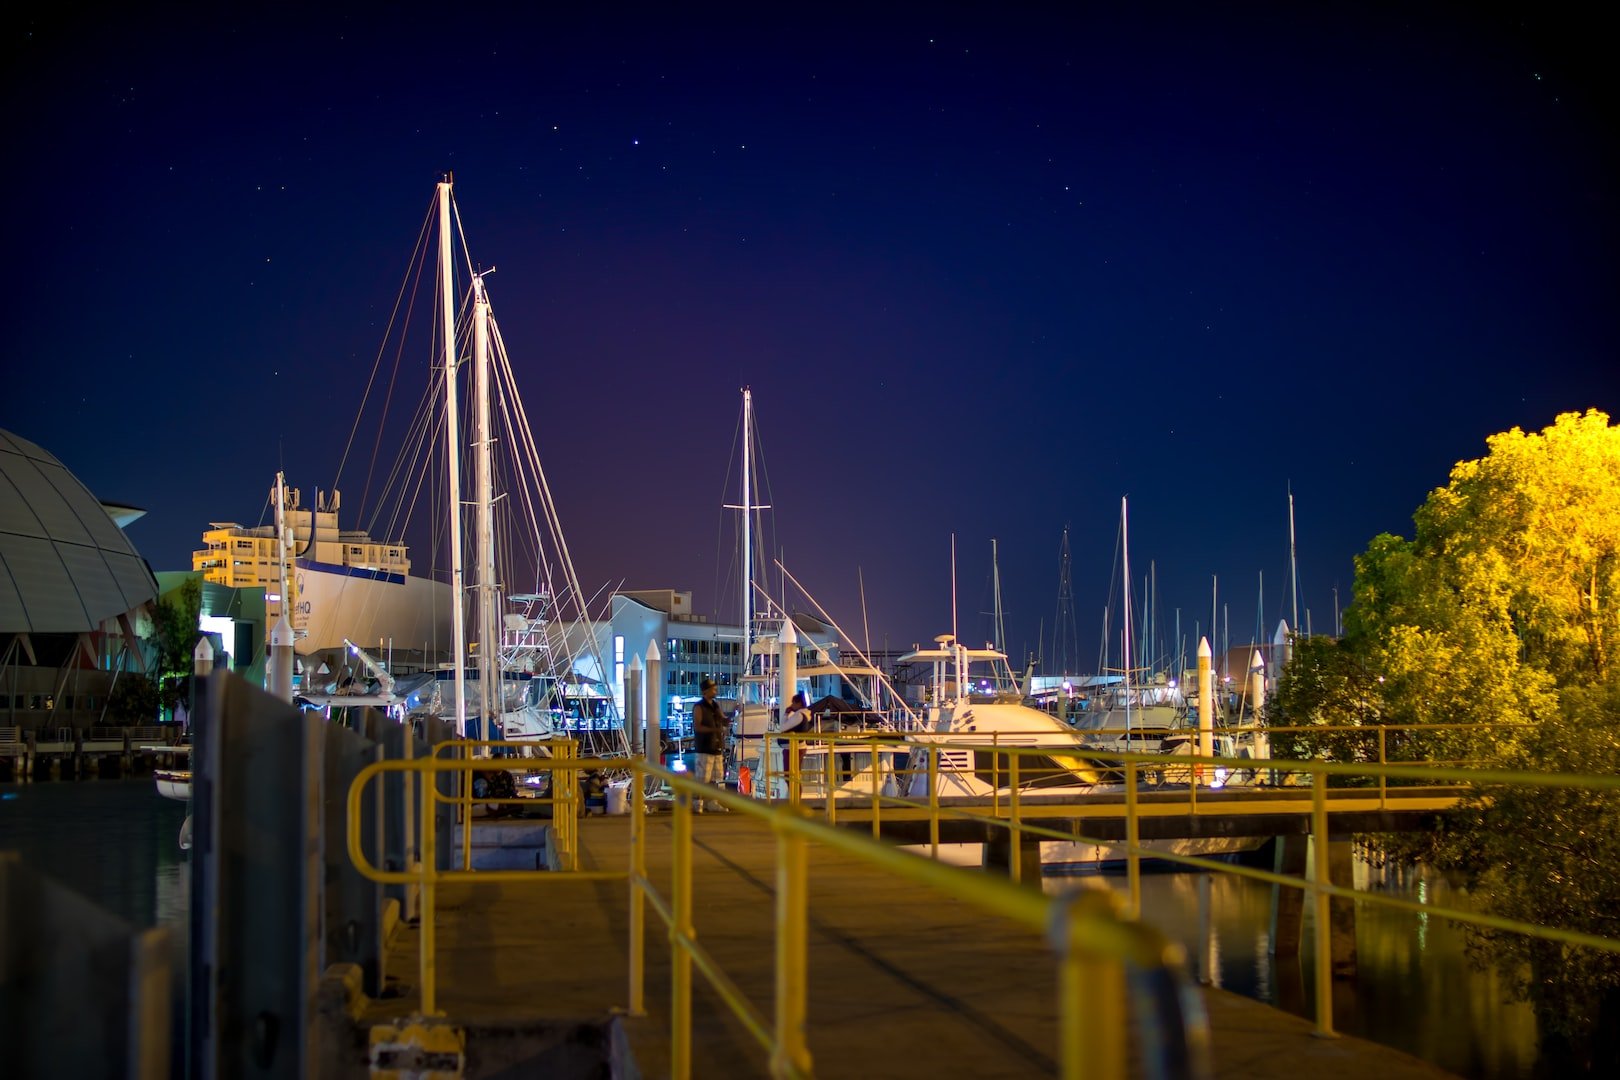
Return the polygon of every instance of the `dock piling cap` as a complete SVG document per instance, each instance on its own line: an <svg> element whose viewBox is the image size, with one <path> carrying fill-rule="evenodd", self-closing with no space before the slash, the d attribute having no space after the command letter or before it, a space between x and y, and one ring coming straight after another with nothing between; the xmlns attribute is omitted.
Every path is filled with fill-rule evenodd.
<svg viewBox="0 0 1620 1080"><path fill-rule="evenodd" d="M465 1074L465 1030L443 1019L416 1015L395 1024L374 1025L370 1032L370 1076L375 1077L428 1080L457 1080Z"/></svg>

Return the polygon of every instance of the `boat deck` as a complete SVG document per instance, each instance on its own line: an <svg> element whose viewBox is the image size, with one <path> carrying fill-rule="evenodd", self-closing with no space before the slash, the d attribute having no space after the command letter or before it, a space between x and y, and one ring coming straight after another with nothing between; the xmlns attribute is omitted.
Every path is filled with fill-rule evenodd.
<svg viewBox="0 0 1620 1080"><path fill-rule="evenodd" d="M828 1077L1019 1077L1057 1074L1055 964L1049 948L1023 928L988 917L968 905L877 873L852 857L811 846L809 1044L817 1075ZM621 882L567 881L560 874L543 882L441 887L438 948L439 1005L454 1021L491 1025L542 1017L560 1021L599 1019L626 1001L627 886ZM773 838L760 824L734 815L696 818L695 898L697 935L724 971L769 1015L773 986ZM1206 989L1217 1075L1225 1077L1431 1078L1449 1075L1407 1054L1359 1039L1317 1039L1306 1020L1228 992ZM695 972L693 1075L739 1077L768 1075L765 1053ZM642 1075L667 1076L670 959L661 924L648 908L646 1016L625 1024ZM390 950L388 968L401 982L400 995L368 1003L366 1021L400 1019L415 1009L417 930L404 928ZM623 817L582 821L582 869L617 869L627 861L628 831ZM671 818L649 817L648 876L668 895ZM478 1050L469 1044L469 1076Z"/></svg>

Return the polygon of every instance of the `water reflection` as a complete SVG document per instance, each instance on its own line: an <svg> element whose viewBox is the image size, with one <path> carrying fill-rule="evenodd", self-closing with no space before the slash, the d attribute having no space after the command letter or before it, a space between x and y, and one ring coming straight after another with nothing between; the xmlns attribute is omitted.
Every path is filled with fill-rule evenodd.
<svg viewBox="0 0 1620 1080"><path fill-rule="evenodd" d="M0 785L0 846L20 853L24 864L49 876L139 927L170 926L183 939L189 907L188 887L189 861L176 842L187 809L184 804L159 797L150 778L109 781L45 782Z"/></svg>
<svg viewBox="0 0 1620 1080"><path fill-rule="evenodd" d="M1526 1004L1510 1003L1496 972L1478 972L1468 963L1462 927L1442 917L1357 904L1357 978L1334 981L1334 1024L1339 1031L1396 1047L1459 1075L1497 1080L1515 1080L1535 1076L1537 1039L1533 1013ZM1196 971L1200 954L1199 883L1208 881L1210 938L1203 952L1211 984L1309 1017L1315 1016L1310 945L1314 927L1307 904L1301 958L1277 960L1271 953L1272 902L1270 885L1225 874L1149 873L1142 875L1142 917L1182 943ZM1467 896L1437 875L1421 872L1383 875L1357 863L1356 887L1413 898L1438 906L1468 908ZM1046 877L1047 891L1081 887L1127 890L1125 875L1088 872L1071 877Z"/></svg>

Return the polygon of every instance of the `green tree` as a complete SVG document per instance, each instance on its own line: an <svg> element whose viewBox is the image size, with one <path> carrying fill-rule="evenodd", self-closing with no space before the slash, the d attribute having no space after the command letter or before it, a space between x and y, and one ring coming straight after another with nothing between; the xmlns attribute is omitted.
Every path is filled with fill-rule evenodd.
<svg viewBox="0 0 1620 1080"><path fill-rule="evenodd" d="M123 672L117 678L108 700L107 715L113 723L124 726L150 724L157 721L163 702L157 685L144 675L136 672Z"/></svg>
<svg viewBox="0 0 1620 1080"><path fill-rule="evenodd" d="M1264 710L1264 723L1271 728L1323 728L1319 731L1277 731L1269 736L1273 755L1286 758L1308 758L1338 762L1377 761L1379 753L1377 728L1384 724L1383 684L1353 639L1295 638L1289 660ZM1351 782L1358 778L1332 777L1331 782ZM1325 730L1348 727L1367 729L1359 731Z"/></svg>
<svg viewBox="0 0 1620 1080"><path fill-rule="evenodd" d="M154 609L154 642L157 652L154 668L163 707L172 708L187 697L191 677L192 657L200 619L202 589L200 578L193 577L160 598Z"/></svg>
<svg viewBox="0 0 1620 1080"><path fill-rule="evenodd" d="M1460 463L1415 513L1413 539L1379 535L1357 561L1356 595L1347 615L1347 653L1381 675L1380 716L1387 723L1459 724L1460 730L1419 739L1411 749L1433 759L1466 759L1514 769L1610 774L1620 773L1620 679L1612 653L1620 628L1620 430L1596 410L1562 415L1538 434L1514 430L1490 437L1485 457ZM1511 918L1620 938L1620 802L1615 793L1493 786L1479 792L1435 834L1386 844L1386 850L1460 872L1484 909ZM1620 959L1612 953L1556 945L1501 932L1473 931L1475 955L1498 965L1510 984L1535 1005L1543 1032L1590 1068L1620 1066ZM1348 692L1330 685L1319 695L1326 703L1343 703ZM1296 701L1283 711L1306 716Z"/></svg>

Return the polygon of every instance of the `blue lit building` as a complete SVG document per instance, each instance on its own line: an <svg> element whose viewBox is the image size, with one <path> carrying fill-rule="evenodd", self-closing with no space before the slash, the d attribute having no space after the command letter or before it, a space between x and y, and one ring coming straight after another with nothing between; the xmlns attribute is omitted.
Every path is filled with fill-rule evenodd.
<svg viewBox="0 0 1620 1080"><path fill-rule="evenodd" d="M739 625L712 622L692 611L691 593L669 589L623 591L612 596L606 657L612 666L611 684L622 708L626 673L634 657L646 665L649 643L656 643L660 656L659 716L665 719L685 719L700 694L700 681L706 677L716 680L721 698L736 698L740 687L742 637ZM792 616L799 639L799 667L806 669L838 658L838 638L829 626L800 612ZM840 692L840 679L835 675L817 675L798 680L811 701Z"/></svg>

